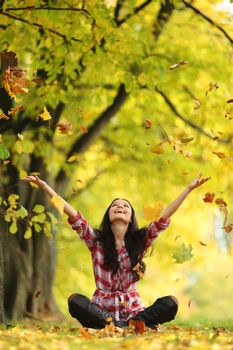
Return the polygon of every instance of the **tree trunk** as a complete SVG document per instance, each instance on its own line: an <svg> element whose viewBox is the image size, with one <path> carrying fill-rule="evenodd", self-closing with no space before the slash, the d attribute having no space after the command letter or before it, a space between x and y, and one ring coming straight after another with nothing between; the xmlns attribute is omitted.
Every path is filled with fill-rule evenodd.
<svg viewBox="0 0 233 350"><path fill-rule="evenodd" d="M3 246L2 233L0 230L0 323L3 323L5 320L4 303L4 292L3 288L4 284L3 277Z"/></svg>

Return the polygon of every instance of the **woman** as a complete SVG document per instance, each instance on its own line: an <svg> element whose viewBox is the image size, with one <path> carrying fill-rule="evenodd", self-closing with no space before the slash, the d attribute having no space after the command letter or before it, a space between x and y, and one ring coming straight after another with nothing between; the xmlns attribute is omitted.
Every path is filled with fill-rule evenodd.
<svg viewBox="0 0 233 350"><path fill-rule="evenodd" d="M138 228L134 210L129 202L125 199L118 198L113 201L108 208L101 223L99 230L93 230L79 212L74 209L64 200L64 211L68 216L68 222L71 226L85 243L91 252L96 286L96 290L91 300L85 296L77 293L71 295L68 300L70 314L80 322L84 327L95 328L103 328L110 321L114 322L115 326L122 327L128 326L129 320L140 320L144 322L147 327L154 328L158 325L174 319L178 308L178 300L173 296L166 296L158 299L150 306L145 309L136 290L136 287L141 273L145 272L145 264L142 260L147 250L152 244L162 230L166 229L170 222L170 218L175 212L190 192L194 189L200 186L211 178L202 178L202 173L188 185L185 189L163 212L159 220L151 223L147 228L138 230ZM57 194L47 183L35 176L28 176L23 180L34 183L41 187L51 198Z"/></svg>

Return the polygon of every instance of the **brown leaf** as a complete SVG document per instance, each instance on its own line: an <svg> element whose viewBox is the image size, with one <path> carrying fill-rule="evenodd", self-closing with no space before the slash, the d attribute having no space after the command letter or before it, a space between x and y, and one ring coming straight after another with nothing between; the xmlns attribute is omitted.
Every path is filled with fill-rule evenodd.
<svg viewBox="0 0 233 350"><path fill-rule="evenodd" d="M88 129L84 126L80 126L79 128L82 133L84 134L88 132Z"/></svg>
<svg viewBox="0 0 233 350"><path fill-rule="evenodd" d="M16 116L14 115L19 111L25 110L23 109L25 108L21 105L17 106L13 108L12 107L8 113L10 115Z"/></svg>
<svg viewBox="0 0 233 350"><path fill-rule="evenodd" d="M177 68L183 65L185 65L189 63L186 61L182 61L177 63L176 63L170 66L169 68L172 70Z"/></svg>
<svg viewBox="0 0 233 350"><path fill-rule="evenodd" d="M233 103L233 98L228 100L227 99L227 103Z"/></svg>
<svg viewBox="0 0 233 350"><path fill-rule="evenodd" d="M15 52L11 51L7 52L8 51L4 51L0 53L0 62L1 70L4 72L9 66L13 67L17 67L18 65L18 59Z"/></svg>
<svg viewBox="0 0 233 350"><path fill-rule="evenodd" d="M233 229L233 224L230 224L225 226L222 228L226 231L224 232L230 233Z"/></svg>
<svg viewBox="0 0 233 350"><path fill-rule="evenodd" d="M41 290L40 290L36 292L35 297L38 298L41 293Z"/></svg>
<svg viewBox="0 0 233 350"><path fill-rule="evenodd" d="M190 309L192 300L191 298L188 302L188 306Z"/></svg>
<svg viewBox="0 0 233 350"><path fill-rule="evenodd" d="M206 97L210 91L211 92L213 89L218 89L219 87L217 83L210 82L205 94L206 94Z"/></svg>
<svg viewBox="0 0 233 350"><path fill-rule="evenodd" d="M205 197L203 197L203 201L207 203L213 203L214 197L215 197L215 193L213 193L207 192L205 195Z"/></svg>
<svg viewBox="0 0 233 350"><path fill-rule="evenodd" d="M220 206L225 206L226 208L227 204L223 199L224 198L217 198L215 201L216 204Z"/></svg>
<svg viewBox="0 0 233 350"><path fill-rule="evenodd" d="M196 110L199 108L200 108L201 104L199 100L195 99L194 98L195 107L194 105L193 109Z"/></svg>
<svg viewBox="0 0 233 350"><path fill-rule="evenodd" d="M146 129L150 129L152 125L152 123L150 119L146 119L144 122L144 126Z"/></svg>
<svg viewBox="0 0 233 350"><path fill-rule="evenodd" d="M0 113L0 121L2 119L9 120L10 118L6 115L4 113Z"/></svg>
<svg viewBox="0 0 233 350"><path fill-rule="evenodd" d="M61 122L56 125L56 126L61 134L71 134L72 127L72 123L70 121L68 122Z"/></svg>
<svg viewBox="0 0 233 350"><path fill-rule="evenodd" d="M220 158L226 158L226 155L222 152L213 152L211 153L215 154Z"/></svg>
<svg viewBox="0 0 233 350"><path fill-rule="evenodd" d="M201 241L199 241L199 244L203 246L207 246L207 244Z"/></svg>
<svg viewBox="0 0 233 350"><path fill-rule="evenodd" d="M17 94L24 94L28 92L27 86L29 85L29 80L25 78L24 73L25 75L25 70L22 69L18 67L8 67L4 72L2 76L2 83L4 88L9 95L9 96L14 97L16 93Z"/></svg>
<svg viewBox="0 0 233 350"><path fill-rule="evenodd" d="M183 236L179 235L178 235L175 237L175 241L179 238Z"/></svg>

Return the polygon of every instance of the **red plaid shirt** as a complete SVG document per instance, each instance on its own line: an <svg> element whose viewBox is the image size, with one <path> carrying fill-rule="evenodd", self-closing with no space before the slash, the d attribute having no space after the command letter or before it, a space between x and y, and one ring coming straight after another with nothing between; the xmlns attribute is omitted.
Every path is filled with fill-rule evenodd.
<svg viewBox="0 0 233 350"><path fill-rule="evenodd" d="M92 256L93 267L96 286L96 290L92 298L92 302L109 311L114 316L116 320L128 320L144 309L140 298L136 290L138 281L137 281L132 273L132 269L129 257L124 242L121 249L118 253L119 269L114 276L111 271L106 270L103 265L104 261L104 253L101 245L96 238L96 234L79 212L75 217L69 218L68 221L72 228L78 233L80 237L85 243L91 252ZM170 222L170 218L166 220L161 217L159 220L151 223L148 227L146 233L146 241L145 250L150 246L158 236L160 232L167 228Z"/></svg>

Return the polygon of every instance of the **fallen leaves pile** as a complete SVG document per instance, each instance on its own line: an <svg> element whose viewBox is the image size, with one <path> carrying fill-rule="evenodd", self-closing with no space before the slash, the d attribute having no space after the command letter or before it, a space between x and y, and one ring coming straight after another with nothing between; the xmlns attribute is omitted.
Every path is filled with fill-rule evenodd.
<svg viewBox="0 0 233 350"><path fill-rule="evenodd" d="M23 350L48 349L53 350L57 349L61 350L78 349L117 349L134 350L135 348L139 350L148 349L166 349L170 350L189 349L196 349L200 350L205 349L216 349L232 350L233 346L233 332L223 327L199 328L182 328L175 325L160 326L158 331L144 328L143 332L137 333L132 327L121 329L110 324L101 330L96 330L84 328L80 328L72 325L59 325L38 324L40 325L20 326L16 325L4 329L0 329L0 350Z"/></svg>

